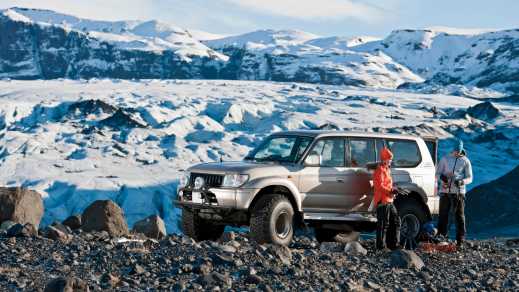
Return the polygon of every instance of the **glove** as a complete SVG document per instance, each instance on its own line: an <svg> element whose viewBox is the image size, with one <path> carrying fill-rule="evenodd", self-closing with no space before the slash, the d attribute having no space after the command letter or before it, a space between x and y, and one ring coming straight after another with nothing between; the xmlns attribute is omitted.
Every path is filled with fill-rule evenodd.
<svg viewBox="0 0 519 292"><path fill-rule="evenodd" d="M455 183L458 188L464 185L464 181L462 180L456 180Z"/></svg>

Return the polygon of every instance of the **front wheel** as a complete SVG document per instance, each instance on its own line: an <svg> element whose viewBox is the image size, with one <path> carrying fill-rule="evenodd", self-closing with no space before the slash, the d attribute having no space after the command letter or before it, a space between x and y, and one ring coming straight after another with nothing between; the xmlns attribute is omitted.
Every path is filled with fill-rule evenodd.
<svg viewBox="0 0 519 292"><path fill-rule="evenodd" d="M265 195L258 200L252 210L250 221L250 235L257 243L270 243L288 246L292 240L294 231L293 224L294 211L292 205L286 197L282 195L270 194L272 195Z"/></svg>
<svg viewBox="0 0 519 292"><path fill-rule="evenodd" d="M196 211L184 208L182 210L182 230L185 235L190 237L197 241L210 240L214 241L220 238L224 231L225 227L224 225L219 225L213 224L199 217Z"/></svg>

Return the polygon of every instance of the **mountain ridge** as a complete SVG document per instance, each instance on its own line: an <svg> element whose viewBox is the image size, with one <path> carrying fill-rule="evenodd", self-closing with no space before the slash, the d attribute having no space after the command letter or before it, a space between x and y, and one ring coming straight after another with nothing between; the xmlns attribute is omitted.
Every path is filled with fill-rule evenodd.
<svg viewBox="0 0 519 292"><path fill-rule="evenodd" d="M266 29L223 38L198 31L191 34L189 30L155 20L143 21L99 21L80 18L47 10L12 8L1 11L0 20L5 23L0 39L2 50L0 57L0 78L28 79L77 78L186 78L256 80L317 83L379 88L422 88L431 84L479 87L509 93L519 93L519 29L492 31L480 30L472 31L449 28L413 29L395 30L386 37L381 39L370 37L322 37L299 30L278 30ZM37 68L47 67L49 60L60 60L59 74L42 74ZM212 39L201 41L192 35L204 35ZM70 50L82 52L70 57ZM11 54L13 47L20 51ZM31 49L24 52L23 47Z"/></svg>

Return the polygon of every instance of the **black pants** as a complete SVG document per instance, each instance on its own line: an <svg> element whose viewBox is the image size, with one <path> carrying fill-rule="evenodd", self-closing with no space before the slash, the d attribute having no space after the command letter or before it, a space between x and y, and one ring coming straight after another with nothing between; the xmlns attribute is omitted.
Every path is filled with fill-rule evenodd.
<svg viewBox="0 0 519 292"><path fill-rule="evenodd" d="M376 249L382 249L386 248L395 249L399 247L400 233L400 226L401 224L396 207L391 203L386 204L382 204L378 205L377 210L377 221L376 244Z"/></svg>
<svg viewBox="0 0 519 292"><path fill-rule="evenodd" d="M443 193L445 194L441 194L440 201L440 205L438 227L438 233L441 235L446 236L448 235L449 219L449 214L452 210L454 214L456 227L456 240L460 241L464 240L466 232L465 221L465 216L464 212L465 206L465 198L463 194L447 194Z"/></svg>

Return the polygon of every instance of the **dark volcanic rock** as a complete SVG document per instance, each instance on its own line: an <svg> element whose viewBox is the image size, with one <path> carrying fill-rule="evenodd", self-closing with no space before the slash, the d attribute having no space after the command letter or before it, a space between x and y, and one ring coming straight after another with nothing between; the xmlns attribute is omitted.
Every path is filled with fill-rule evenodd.
<svg viewBox="0 0 519 292"><path fill-rule="evenodd" d="M144 123L136 119L132 114L125 111L121 109L119 109L109 117L100 121L99 124L102 126L109 127L113 129L136 128L145 128L146 126Z"/></svg>
<svg viewBox="0 0 519 292"><path fill-rule="evenodd" d="M80 229L82 224L81 215L73 215L71 216L70 216L62 222L63 225L67 226L72 230Z"/></svg>
<svg viewBox="0 0 519 292"><path fill-rule="evenodd" d="M297 236L295 248L261 245L248 241L243 233L237 233L235 239L226 243L235 246L237 242L241 246L236 252L229 254L220 250L221 244L208 241L194 242L178 235L171 235L159 242L149 239L150 245L137 236L130 235L123 241L111 239L106 232L86 233L76 234L67 244L40 237L30 238L8 238L0 236L0 291L41 291L50 280L56 281L48 287L56 287L57 291L75 291L63 288L75 286L74 277L80 278L92 291L174 291L185 290L284 291L334 291L385 290L389 291L444 290L517 290L516 282L519 278L519 246L515 240L504 245L504 240L469 241L466 249L452 253L437 252L433 253L425 252L418 248L415 253L428 265L419 271L392 268L388 262L389 254L376 252L374 248L374 240L365 240L361 242L369 252L364 256L352 256L344 252L332 253L320 250L317 240L305 235ZM286 265L280 258L292 258ZM313 242L309 244L297 244L301 240ZM62 277L59 281L54 277Z"/></svg>
<svg viewBox="0 0 519 292"><path fill-rule="evenodd" d="M82 100L71 104L68 109L68 114L74 116L79 115L83 116L87 116L91 114L98 114L103 113L110 114L116 111L115 107L101 100L95 100L91 99L89 100Z"/></svg>
<svg viewBox="0 0 519 292"><path fill-rule="evenodd" d="M469 230L477 232L489 230L497 228L502 228L515 226L519 229L519 216L516 215L519 213L519 165L517 167L505 175L495 180L485 184L480 185L469 191L466 195L466 213Z"/></svg>
<svg viewBox="0 0 519 292"><path fill-rule="evenodd" d="M43 202L40 194L34 191L17 187L15 188L0 188L0 222L6 221L8 220L23 224L30 223L35 226L39 226L44 211Z"/></svg>
<svg viewBox="0 0 519 292"><path fill-rule="evenodd" d="M94 231L106 231L112 236L122 236L128 234L128 227L122 209L111 200L100 200L96 201L86 208L82 215L83 224L82 229L87 232Z"/></svg>
<svg viewBox="0 0 519 292"><path fill-rule="evenodd" d="M50 281L45 287L44 292L86 292L90 291L88 285L83 281L77 278L69 277L65 278L61 277Z"/></svg>
<svg viewBox="0 0 519 292"><path fill-rule="evenodd" d="M499 110L492 103L488 101L469 107L466 112L471 116L478 119L485 120L492 120L500 116L501 114Z"/></svg>
<svg viewBox="0 0 519 292"><path fill-rule="evenodd" d="M137 233L141 233L145 235L150 238L159 239L163 239L166 235L166 229L164 221L157 215L153 215L135 223L132 232Z"/></svg>

